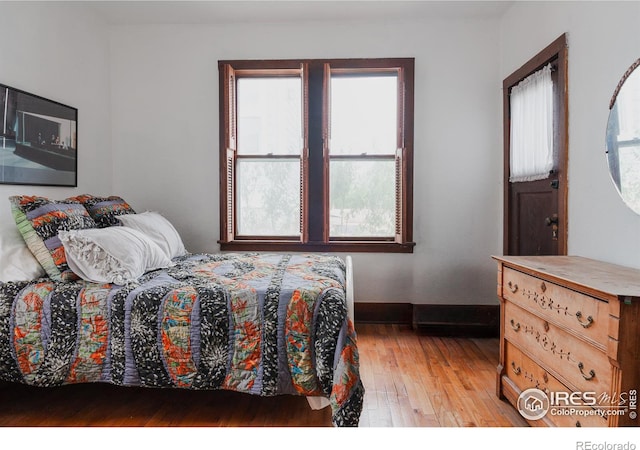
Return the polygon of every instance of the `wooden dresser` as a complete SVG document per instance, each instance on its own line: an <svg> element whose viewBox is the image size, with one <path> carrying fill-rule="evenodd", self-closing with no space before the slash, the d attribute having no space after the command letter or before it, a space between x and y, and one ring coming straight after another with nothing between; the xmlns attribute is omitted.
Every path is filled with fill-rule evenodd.
<svg viewBox="0 0 640 450"><path fill-rule="evenodd" d="M498 263L498 294L501 305L500 355L497 371L497 394L522 412L527 402L540 399L529 396L540 392L526 390L534 387L545 393L548 401L543 408L533 411L547 411L542 418L533 418L529 409L523 415L533 426L637 426L640 406L636 404L636 391L640 391L640 271L580 257L568 256L493 256Z"/></svg>

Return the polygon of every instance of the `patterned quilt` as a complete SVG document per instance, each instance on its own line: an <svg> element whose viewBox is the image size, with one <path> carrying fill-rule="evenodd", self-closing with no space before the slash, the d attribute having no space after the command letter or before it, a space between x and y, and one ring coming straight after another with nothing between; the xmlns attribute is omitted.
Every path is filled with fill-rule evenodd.
<svg viewBox="0 0 640 450"><path fill-rule="evenodd" d="M172 387L191 389L224 389L265 396L288 394L325 397L331 401L333 423L337 426L357 426L362 406L364 390L359 374L356 334L346 311L344 262L337 257L317 255L214 254L191 254L176 260L173 267L148 273L136 282L124 286L95 284L82 281L58 282L46 278L30 282L0 283L0 380L45 386L75 383L104 382L127 386Z"/></svg>

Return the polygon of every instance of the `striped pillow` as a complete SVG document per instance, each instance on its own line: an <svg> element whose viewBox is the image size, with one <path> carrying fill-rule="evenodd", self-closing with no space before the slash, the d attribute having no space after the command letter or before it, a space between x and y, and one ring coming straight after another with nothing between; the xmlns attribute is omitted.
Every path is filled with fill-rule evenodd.
<svg viewBox="0 0 640 450"><path fill-rule="evenodd" d="M40 263L49 277L55 280L73 280L78 278L71 270L67 263L64 248L58 237L58 230L77 230L97 227L95 222L81 203L69 199L61 201L51 200L45 197L31 196L11 196L10 200L12 213L17 226L29 249Z"/></svg>
<svg viewBox="0 0 640 450"><path fill-rule="evenodd" d="M136 214L133 209L125 200L117 196L101 197L86 194L75 197L72 197L66 200L77 201L85 207L91 217L96 223L99 228L103 228L122 225L117 218L119 215L128 214Z"/></svg>

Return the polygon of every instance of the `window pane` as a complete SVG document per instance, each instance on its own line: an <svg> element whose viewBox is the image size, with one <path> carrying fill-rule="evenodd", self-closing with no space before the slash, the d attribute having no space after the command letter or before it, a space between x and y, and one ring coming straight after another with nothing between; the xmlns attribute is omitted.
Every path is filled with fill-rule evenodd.
<svg viewBox="0 0 640 450"><path fill-rule="evenodd" d="M239 235L260 236L299 236L300 206L300 160L281 159L277 160L238 159L236 168L238 231Z"/></svg>
<svg viewBox="0 0 640 450"><path fill-rule="evenodd" d="M330 237L393 237L395 233L395 161L378 160L370 161L339 160L330 162Z"/></svg>
<svg viewBox="0 0 640 450"><path fill-rule="evenodd" d="M300 154L302 145L301 86L301 79L296 77L270 78L239 78L237 84L237 113L238 153L243 154L261 155L274 154Z"/></svg>
<svg viewBox="0 0 640 450"><path fill-rule="evenodd" d="M397 142L397 108L398 104L397 91L397 76L385 76L331 76L331 139L330 146L331 154L395 154Z"/></svg>
<svg viewBox="0 0 640 450"><path fill-rule="evenodd" d="M635 211L640 213L640 146L634 145L622 147L619 150L620 189L620 192L626 203Z"/></svg>

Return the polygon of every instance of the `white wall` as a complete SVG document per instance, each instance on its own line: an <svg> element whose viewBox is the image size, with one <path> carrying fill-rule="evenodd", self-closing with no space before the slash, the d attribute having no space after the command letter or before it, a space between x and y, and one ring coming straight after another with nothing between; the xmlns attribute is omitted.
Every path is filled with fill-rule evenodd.
<svg viewBox="0 0 640 450"><path fill-rule="evenodd" d="M7 197L20 194L41 195L59 199L82 193L106 194L112 189L111 129L109 103L108 35L106 24L79 5L57 5L32 2L0 2L0 83L78 108L78 188L30 186L0 185L0 220L12 220Z"/></svg>
<svg viewBox="0 0 640 450"><path fill-rule="evenodd" d="M415 138L414 235L417 245L413 254L354 254L356 302L455 303L460 304L497 303L495 292L495 265L489 255L501 252L501 192L502 158L500 135L499 20L442 20L432 21L368 23L363 22L205 26L120 26L111 28L112 134L114 166L114 191L128 199L135 208L161 211L178 227L190 251L217 251L219 234L218 169L218 59L246 59L373 57L416 57L415 105Z"/></svg>
<svg viewBox="0 0 640 450"><path fill-rule="evenodd" d="M628 68L640 55L640 35L637 30L640 19L640 2L516 2L501 19L501 37L500 75L502 80L565 31L568 37L569 85L569 210L568 246L569 253L640 268L640 217L624 205L610 179L605 156L605 131L609 112L608 105L617 83Z"/></svg>
<svg viewBox="0 0 640 450"><path fill-rule="evenodd" d="M622 73L640 54L640 35L635 31L640 18L640 2L515 2L502 19L451 19L408 21L202 26L147 25L108 27L83 5L0 2L0 82L79 108L79 188L67 188L0 185L0 197L23 193L61 198L82 192L122 194L137 208L162 211L177 225L191 251L218 251L218 59L271 58L416 57L415 208L414 233L417 244L414 254L355 254L356 301L472 304L495 303L495 266L489 255L502 252L502 205L501 80L562 33L568 32L570 89L569 252L640 268L640 218L624 206L608 176L604 152L604 134L610 97ZM0 220L8 220L8 204L0 205Z"/></svg>

